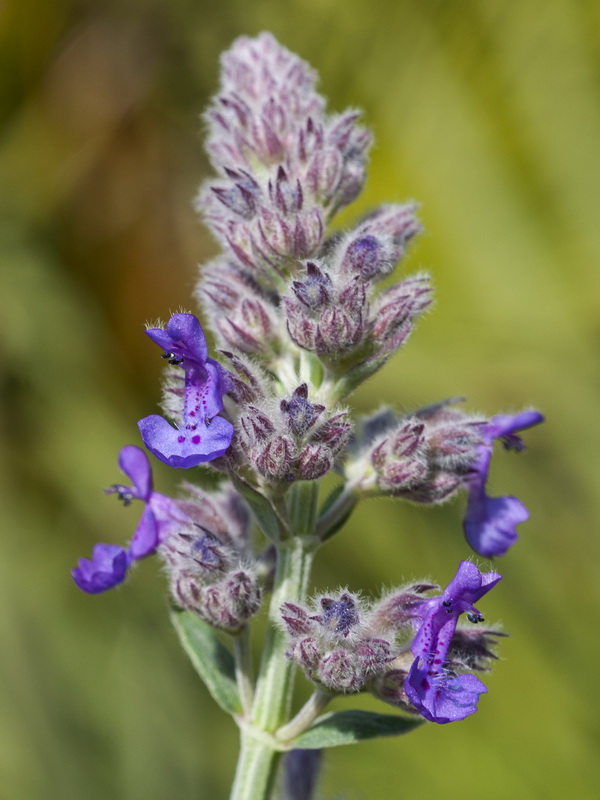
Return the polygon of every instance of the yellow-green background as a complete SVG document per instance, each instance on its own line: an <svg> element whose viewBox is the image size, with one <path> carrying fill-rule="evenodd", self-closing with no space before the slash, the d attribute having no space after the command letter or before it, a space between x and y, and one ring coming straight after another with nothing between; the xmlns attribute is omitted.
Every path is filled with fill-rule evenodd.
<svg viewBox="0 0 600 800"><path fill-rule="evenodd" d="M72 584L68 570L99 540L124 542L132 532L140 508L127 512L100 490L117 479L118 448L137 439L136 419L153 412L159 396L160 360L142 332L144 323L190 303L196 265L215 254L215 245L193 216L190 199L207 170L198 115L216 86L218 54L238 35L268 29L317 68L333 109L361 106L376 136L367 188L343 223L379 202L417 198L427 230L410 257L409 268L429 267L435 276L437 304L403 352L355 397L355 408L365 410L383 401L409 408L461 393L469 397L469 408L492 413L535 405L547 414L547 424L527 434L530 451L524 458L497 453L491 488L520 495L532 511L519 543L497 566L506 578L483 603L486 616L510 632L478 713L460 724L424 727L409 737L328 751L320 797L377 800L381 798L596 798L598 794L599 571L600 249L600 4L592 0L221 0L14 0L0 6L0 317L2 468L0 582L0 797L11 800L211 800L226 797L237 746L234 725L220 716L181 653L167 620L162 575L149 559L126 586L100 597L84 596ZM413 576L449 581L459 560L470 556L460 530L463 499L433 511L384 501L366 505L322 555L314 584L377 590ZM166 491L175 484L167 468L156 467L157 486Z"/></svg>

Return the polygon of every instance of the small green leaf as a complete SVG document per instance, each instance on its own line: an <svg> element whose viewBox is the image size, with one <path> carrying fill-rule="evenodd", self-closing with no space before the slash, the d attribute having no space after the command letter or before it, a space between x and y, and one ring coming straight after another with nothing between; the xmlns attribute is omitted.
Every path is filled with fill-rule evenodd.
<svg viewBox="0 0 600 800"><path fill-rule="evenodd" d="M359 498L356 493L348 492L345 483L335 487L326 498L321 507L316 527L317 533L324 542L339 531L345 524L353 512L358 502Z"/></svg>
<svg viewBox="0 0 600 800"><path fill-rule="evenodd" d="M331 747L355 743L359 741L382 737L396 736L410 732L420 726L424 721L393 715L388 715L358 710L350 710L329 713L318 718L312 726L293 741L293 747L300 749L314 749Z"/></svg>
<svg viewBox="0 0 600 800"><path fill-rule="evenodd" d="M231 653L220 640L214 630L191 611L173 610L170 615L183 647L190 658L194 667L204 682L213 698L223 710L230 714L240 714L242 709L236 682L234 660Z"/></svg>
<svg viewBox="0 0 600 800"><path fill-rule="evenodd" d="M249 483L239 476L232 473L230 476L235 487L242 497L245 499L253 513L259 527L266 536L273 541L280 541L283 527L282 522L275 511L270 501L255 489Z"/></svg>

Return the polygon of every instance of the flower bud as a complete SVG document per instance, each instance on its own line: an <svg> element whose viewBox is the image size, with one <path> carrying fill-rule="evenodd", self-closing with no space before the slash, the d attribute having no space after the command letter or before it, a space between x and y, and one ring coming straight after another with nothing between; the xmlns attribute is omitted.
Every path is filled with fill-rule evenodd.
<svg viewBox="0 0 600 800"><path fill-rule="evenodd" d="M477 460L478 448L485 443L478 429L477 424L461 415L459 418L430 428L427 437L427 442L430 452L429 458L433 466L437 469L452 472L461 473Z"/></svg>
<svg viewBox="0 0 600 800"><path fill-rule="evenodd" d="M358 645L356 649L356 655L363 670L369 673L374 673L383 669L388 663L394 659L390 643L384 639L372 639L363 639Z"/></svg>
<svg viewBox="0 0 600 800"><path fill-rule="evenodd" d="M408 698L405 691L404 686L408 673L408 669L393 668L375 675L370 681L368 687L370 692L379 699L391 705L414 714L415 710Z"/></svg>
<svg viewBox="0 0 600 800"><path fill-rule="evenodd" d="M456 476L445 472L440 472L429 476L420 484L406 489L401 492L401 496L405 497L417 503L432 504L442 503L446 500L460 488L462 484L460 479Z"/></svg>
<svg viewBox="0 0 600 800"><path fill-rule="evenodd" d="M303 437L307 432L315 423L318 418L325 409L325 406L311 403L307 398L308 390L307 384L301 384L294 392L290 400L285 399L281 401L280 408L283 413L288 428L295 437Z"/></svg>
<svg viewBox="0 0 600 800"><path fill-rule="evenodd" d="M315 262L308 262L306 266L306 278L302 281L293 281L292 288L294 294L298 300L308 308L316 310L326 305L331 301L333 289L332 280L328 273L320 269Z"/></svg>
<svg viewBox="0 0 600 800"><path fill-rule="evenodd" d="M219 582L210 584L201 588L199 599L193 608L208 624L231 633L237 633L250 618L256 614L260 607L261 595L259 587L253 574L243 567L229 573Z"/></svg>
<svg viewBox="0 0 600 800"><path fill-rule="evenodd" d="M373 305L372 316L372 335L377 342L386 342L403 328L408 328L411 322L423 313L432 304L432 291L428 277L425 273L415 275L379 294Z"/></svg>
<svg viewBox="0 0 600 800"><path fill-rule="evenodd" d="M253 574L244 569L239 569L228 576L224 582L224 596L233 617L240 622L246 621L256 614L260 607L261 599L261 593Z"/></svg>
<svg viewBox="0 0 600 800"><path fill-rule="evenodd" d="M306 184L314 199L326 206L334 197L342 176L344 166L341 154L335 148L328 148L316 151L306 174Z"/></svg>
<svg viewBox="0 0 600 800"><path fill-rule="evenodd" d="M436 585L422 582L396 589L376 603L372 610L370 618L372 630L381 632L400 631L413 626L415 620L420 618L420 609L426 601L423 595L440 587Z"/></svg>
<svg viewBox="0 0 600 800"><path fill-rule="evenodd" d="M466 669L480 671L488 671L490 662L498 659L493 649L497 644L496 639L508 635L500 631L490 630L484 630L479 627L473 628L457 628L452 638L448 655L450 662Z"/></svg>
<svg viewBox="0 0 600 800"><path fill-rule="evenodd" d="M375 442L370 451L370 461L376 472L376 483L379 489L387 493L395 493L419 484L426 478L429 469L425 454L424 439L424 424L413 418L409 418L401 423L399 427L389 432L386 437Z"/></svg>
<svg viewBox="0 0 600 800"><path fill-rule="evenodd" d="M279 212L285 215L293 214L299 211L303 205L303 194L302 185L297 178L294 186L291 185L284 167L279 165L275 181L269 180L268 186L270 199Z"/></svg>
<svg viewBox="0 0 600 800"><path fill-rule="evenodd" d="M231 366L235 370L236 375L229 373L229 380L232 387L228 390L232 396L239 404L254 403L264 398L266 394L265 384L265 380L256 364L253 364L240 353L235 354L226 350L221 350L222 355L227 358Z"/></svg>
<svg viewBox="0 0 600 800"><path fill-rule="evenodd" d="M302 480L316 480L329 472L333 465L333 459L330 449L321 445L307 444L301 451L296 461L295 467L297 472L297 477Z"/></svg>
<svg viewBox="0 0 600 800"><path fill-rule="evenodd" d="M310 619L307 611L300 606L286 601L281 608L281 613L282 619L291 635L296 636L309 633L311 629Z"/></svg>
<svg viewBox="0 0 600 800"><path fill-rule="evenodd" d="M321 657L317 640L313 637L308 636L293 641L291 646L287 652L286 656L300 665L305 671L308 677L312 677L313 672L318 665Z"/></svg>
<svg viewBox="0 0 600 800"><path fill-rule="evenodd" d="M354 347L360 340L364 329L362 315L349 312L345 309L337 307L323 309L317 328L315 340L317 351L330 355L334 355Z"/></svg>
<svg viewBox="0 0 600 800"><path fill-rule="evenodd" d="M249 448L254 442L267 442L275 431L275 426L267 414L257 407L250 405L246 407L246 413L242 414L239 419L243 434L243 439Z"/></svg>
<svg viewBox="0 0 600 800"><path fill-rule="evenodd" d="M294 451L294 446L292 440L284 436L277 436L268 442L266 446L257 456L254 460L254 463L259 472L267 479L275 479L282 478L290 473Z"/></svg>
<svg viewBox="0 0 600 800"><path fill-rule="evenodd" d="M372 235L356 237L348 246L342 258L341 268L346 271L357 274L365 281L371 280L381 269L386 260L382 241Z"/></svg>
<svg viewBox="0 0 600 800"><path fill-rule="evenodd" d="M352 424L347 412L343 411L333 415L325 422L319 426L311 437L311 442L322 443L328 447L333 457L337 456L346 446L352 433Z"/></svg>
<svg viewBox="0 0 600 800"><path fill-rule="evenodd" d="M233 347L250 354L263 354L269 351L276 338L276 324L267 305L256 297L255 299L244 300L226 316L215 316L215 326L229 348Z"/></svg>
<svg viewBox="0 0 600 800"><path fill-rule="evenodd" d="M337 648L324 657L319 664L315 675L316 679L331 691L342 694L358 692L365 681L359 667L351 653Z"/></svg>

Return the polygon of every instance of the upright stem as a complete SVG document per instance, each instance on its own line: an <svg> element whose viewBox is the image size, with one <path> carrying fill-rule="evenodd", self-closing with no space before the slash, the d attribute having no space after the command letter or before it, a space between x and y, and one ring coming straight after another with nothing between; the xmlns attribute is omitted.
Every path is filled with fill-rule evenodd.
<svg viewBox="0 0 600 800"><path fill-rule="evenodd" d="M288 718L290 707L294 664L285 657L286 637L280 623L280 607L285 602L302 602L305 596L314 552L314 542L297 536L277 545L278 560L269 613L269 628L267 632L256 688L255 698L251 718L254 725L264 731L272 733Z"/></svg>
<svg viewBox="0 0 600 800"><path fill-rule="evenodd" d="M305 596L315 547L315 538L296 536L277 544L277 567L269 611L269 623L249 723L241 728L241 750L230 800L268 800L272 786L279 756L278 745L272 735L289 717L293 685L294 664L285 657L286 639L280 624L280 607L285 601L302 602Z"/></svg>
<svg viewBox="0 0 600 800"><path fill-rule="evenodd" d="M236 680L244 714L248 717L252 707L254 691L252 680L252 666L249 635L249 627L246 625L234 640L233 644L234 648L235 670Z"/></svg>
<svg viewBox="0 0 600 800"><path fill-rule="evenodd" d="M261 740L251 735L247 729L242 729L241 738L241 747L235 776L229 800L266 800L270 797L281 752L274 749L270 743Z"/></svg>

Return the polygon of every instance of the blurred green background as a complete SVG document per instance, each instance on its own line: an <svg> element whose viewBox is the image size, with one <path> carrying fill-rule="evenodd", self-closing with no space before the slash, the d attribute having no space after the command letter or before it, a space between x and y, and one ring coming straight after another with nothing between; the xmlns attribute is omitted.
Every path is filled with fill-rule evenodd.
<svg viewBox="0 0 600 800"><path fill-rule="evenodd" d="M526 434L531 451L524 458L497 453L491 490L518 494L532 511L517 546L497 566L506 578L485 601L485 616L510 632L477 714L458 725L424 727L409 737L328 751L320 797L354 800L389 798L590 798L598 797L599 444L600 244L600 3L589 0L226 0L14 0L0 6L0 322L2 463L0 565L0 797L10 800L207 800L225 798L238 747L235 726L219 714L180 650L167 620L163 577L149 559L124 588L96 598L76 591L68 571L99 540L123 542L131 535L139 509L127 512L100 491L119 477L115 459L122 444L138 441L136 420L154 411L159 395L160 362L143 333L143 323L190 304L196 268L217 250L191 209L191 198L207 170L198 115L216 88L218 55L236 36L268 29L317 68L332 109L360 106L376 136L369 181L362 197L340 220L344 224L379 202L418 198L427 231L413 251L407 268L428 267L435 277L437 303L403 353L354 397L359 411L385 401L408 409L460 393L469 396L468 408L493 413L535 405L547 414L547 425ZM325 550L313 577L319 589L344 584L374 592L413 576L448 582L459 560L470 556L460 528L464 499L432 510L373 500ZM155 482L164 492L173 487L173 475L158 465Z"/></svg>

